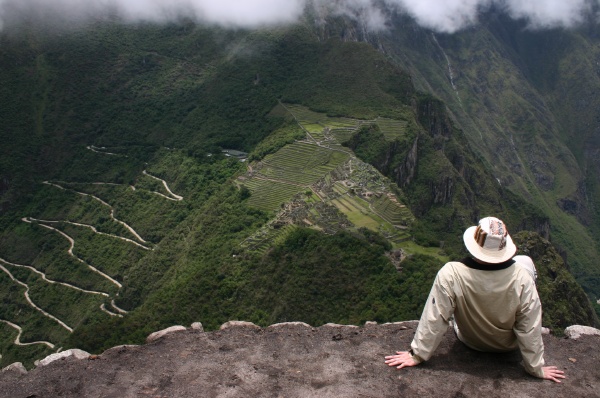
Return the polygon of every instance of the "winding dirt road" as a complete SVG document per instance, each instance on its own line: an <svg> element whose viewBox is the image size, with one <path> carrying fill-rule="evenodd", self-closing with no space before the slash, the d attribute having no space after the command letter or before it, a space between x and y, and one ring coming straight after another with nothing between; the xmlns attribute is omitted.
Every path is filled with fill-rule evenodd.
<svg viewBox="0 0 600 398"><path fill-rule="evenodd" d="M143 245L131 239L122 237L117 235L107 233L99 231L92 225L68 221L52 220L46 220L36 219L32 217L28 218L39 223L52 224L63 223L81 227L87 228L91 230L96 234L110 237L117 239L122 240L135 245L145 250L153 250L153 249Z"/></svg>
<svg viewBox="0 0 600 398"><path fill-rule="evenodd" d="M171 197L169 197L161 193L155 191L151 191L156 194L164 197L167 199L175 201L181 201L185 198L172 192L169 187L166 181L150 174L145 170L144 169L143 174L153 179L160 181L163 185Z"/></svg>
<svg viewBox="0 0 600 398"><path fill-rule="evenodd" d="M24 343L20 341L20 338L22 334L22 328L19 326L11 322L1 319L0 318L0 322L2 322L17 330L19 332L18 333L14 341L14 344L20 346L27 346L40 344L47 345L49 348L54 349L55 345L49 342L45 341L38 341L34 342Z"/></svg>
<svg viewBox="0 0 600 398"><path fill-rule="evenodd" d="M89 197L99 202L110 209L110 215L111 219L125 227L126 229L134 235L139 242L146 243L150 243L145 240L130 226L126 223L116 218L114 214L115 212L114 208L109 204L101 199L93 195L78 191L69 188L65 188L58 184L47 181L43 181L44 184L56 187L62 190L70 191L83 196Z"/></svg>
<svg viewBox="0 0 600 398"><path fill-rule="evenodd" d="M37 219L32 217L25 217L21 220L30 224L35 222L42 227L57 233L69 241L68 254L93 272L99 275L121 289L123 284L85 261L73 253L75 240L66 233L51 225L62 223L89 229L96 234L106 236L127 242L145 250L155 250L151 247L148 247L149 243L129 225L115 216L115 209L108 203L94 195L67 188L56 182L44 181L43 184L91 198L110 210L110 218L131 233L135 240L120 236L99 231L92 225L70 221L50 220ZM29 270L37 275L45 282L49 284L59 285L88 294L111 298L109 310L104 302L99 306L100 310L112 317L123 317L129 311L119 308L109 293L83 289L69 283L56 281L48 278L45 273L32 266L13 263L0 257L0 271L8 275L12 281L25 288L24 296L28 304L44 316L52 320L71 333L73 329L64 322L36 305L29 296L29 286L15 277L5 265ZM150 174L144 169L143 174L162 183L168 195L154 191L149 191L170 201L183 201L183 197L174 193L165 180ZM46 341L40 341L28 343L21 342L22 328L18 325L7 320L0 319L4 323L17 330L18 334L14 341L15 345L23 346L37 344L43 344L54 350L55 345ZM104 147L100 148L91 145L86 148L96 153L113 156L128 156L107 151ZM103 185L119 186L123 184L96 182L90 185ZM135 192L135 186L128 186Z"/></svg>
<svg viewBox="0 0 600 398"><path fill-rule="evenodd" d="M29 270L42 277L41 278L45 281L50 284L56 284L64 286L84 293L104 296L105 297L110 297L108 293L96 291L86 290L70 284L64 282L60 282L52 280L47 278L45 273L42 272L31 266L18 264L10 262L0 257L0 262L4 263L8 265L20 268L24 268Z"/></svg>
<svg viewBox="0 0 600 398"><path fill-rule="evenodd" d="M45 316L51 319L70 332L74 330L65 323L56 317L50 314L39 307L30 299L29 294L29 286L16 278L12 274L9 270L2 265L0 265L0 270L4 271L13 281L22 286L26 289L24 293L25 298L28 303L35 309L41 313Z"/></svg>
<svg viewBox="0 0 600 398"><path fill-rule="evenodd" d="M64 237L69 241L70 245L68 250L68 254L86 266L92 271L100 275L114 284L119 288L121 288L122 284L111 277L86 262L74 254L73 251L75 243L74 239L62 231L58 229L42 223L37 224L43 227L54 231L58 233ZM38 220L31 218L23 218L23 222L31 223Z"/></svg>

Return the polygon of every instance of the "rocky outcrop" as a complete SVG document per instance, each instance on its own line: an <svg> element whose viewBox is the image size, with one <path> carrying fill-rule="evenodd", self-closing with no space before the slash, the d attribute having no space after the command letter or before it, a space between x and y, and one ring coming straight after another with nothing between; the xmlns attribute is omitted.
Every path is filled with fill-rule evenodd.
<svg viewBox="0 0 600 398"><path fill-rule="evenodd" d="M414 141L403 162L393 171L394 177L395 182L402 188L406 187L414 178L416 174L416 170L418 161L418 144L419 140L417 135ZM391 150L389 154L392 154Z"/></svg>
<svg viewBox="0 0 600 398"><path fill-rule="evenodd" d="M221 324L220 330L223 330L231 328L239 328L256 329L260 329L260 327L251 322L241 321L229 321L222 325Z"/></svg>
<svg viewBox="0 0 600 398"><path fill-rule="evenodd" d="M573 325L565 328L565 336L571 339L578 339L582 336L587 335L596 336L600 336L600 330L592 327L579 325Z"/></svg>
<svg viewBox="0 0 600 398"><path fill-rule="evenodd" d="M419 101L418 100L417 109L417 116L420 123L432 138L439 137L450 138L452 134L452 123L448 114L445 103L430 96L427 96Z"/></svg>
<svg viewBox="0 0 600 398"><path fill-rule="evenodd" d="M11 372L19 374L26 374L27 370L21 362L16 362L2 369L2 372Z"/></svg>
<svg viewBox="0 0 600 398"><path fill-rule="evenodd" d="M521 220L521 222L516 226L515 231L533 231L537 233L546 240L550 240L550 229L551 227L549 219L546 217L542 218L538 218L531 216Z"/></svg>
<svg viewBox="0 0 600 398"><path fill-rule="evenodd" d="M450 176L440 178L438 181L431 183L431 189L433 200L433 204L437 204L446 205L451 203L454 193L454 187L455 183L454 178Z"/></svg>
<svg viewBox="0 0 600 398"><path fill-rule="evenodd" d="M146 340L147 344L148 343L155 341L168 334L186 330L185 326L178 325L177 326L173 326L153 333L148 336Z"/></svg>
<svg viewBox="0 0 600 398"><path fill-rule="evenodd" d="M413 321L379 325L368 321L363 327L329 324L316 328L301 322L282 323L263 328L248 322L227 322L219 331L207 332L194 328L163 334L161 338L142 346L119 346L78 360L76 356L69 356L26 373L6 368L0 374L0 398L29 397L114 397L124 398L144 396L177 397L267 397L271 396L308 397L382 397L415 396L495 397L518 396L536 397L593 396L600 390L600 369L597 365L599 357L600 330L594 329L597 335L584 335L575 341L544 335L546 363L564 370L567 378L560 385L530 377L520 365L521 358L518 352L503 354L482 353L469 349L457 340L450 328L433 357L417 367L398 370L385 365L383 356L408 348L418 323Z"/></svg>
<svg viewBox="0 0 600 398"><path fill-rule="evenodd" d="M576 217L580 223L586 226L590 226L593 218L589 206L589 198L590 196L587 191L587 188L584 183L579 183L577 191L567 197L559 199L556 202L557 206L563 211Z"/></svg>
<svg viewBox="0 0 600 398"><path fill-rule="evenodd" d="M52 354L46 357L38 362L37 366L40 367L46 366L53 362L67 358L71 357L77 359L87 359L91 355L87 352L79 349L70 349L68 350Z"/></svg>

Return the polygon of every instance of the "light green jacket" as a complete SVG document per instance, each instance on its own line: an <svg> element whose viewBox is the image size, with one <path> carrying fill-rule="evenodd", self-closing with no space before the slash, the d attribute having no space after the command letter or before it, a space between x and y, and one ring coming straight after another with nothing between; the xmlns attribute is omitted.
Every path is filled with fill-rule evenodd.
<svg viewBox="0 0 600 398"><path fill-rule="evenodd" d="M537 377L544 377L542 372L544 347L541 332L541 305L535 283L527 271L514 263L503 269L489 270L471 268L460 262L448 262L438 273L425 306L411 346L415 361L428 360L440 343L448 327L450 318L453 314L459 330L458 337L468 346L479 351L494 352L505 352L520 349L526 371Z"/></svg>

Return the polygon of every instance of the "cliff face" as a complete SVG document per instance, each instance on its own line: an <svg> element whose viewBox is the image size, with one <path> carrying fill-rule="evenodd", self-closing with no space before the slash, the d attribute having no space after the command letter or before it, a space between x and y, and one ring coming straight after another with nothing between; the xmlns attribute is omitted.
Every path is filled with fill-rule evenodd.
<svg viewBox="0 0 600 398"><path fill-rule="evenodd" d="M441 137L450 138L452 134L452 123L446 109L446 105L441 101L431 97L427 97L417 103L417 115L420 123L433 138L441 136Z"/></svg>
<svg viewBox="0 0 600 398"><path fill-rule="evenodd" d="M408 185L414 178L416 173L416 169L418 158L418 136L414 141L404 160L398 167L393 170L394 179L400 187L404 187ZM390 163L392 158L395 151L393 146L388 153L388 155L386 158L388 164Z"/></svg>
<svg viewBox="0 0 600 398"><path fill-rule="evenodd" d="M79 360L72 358L58 360L24 374L14 371L3 371L0 375L0 397L117 397L122 398L146 396L161 397L394 397L402 396L491 397L522 396L533 397L594 396L600 391L600 370L597 366L600 336L582 336L577 340L559 339L549 335L544 337L546 363L564 369L567 377L561 385L528 376L519 363L521 359L519 353L499 354L480 353L467 348L449 331L431 360L417 367L398 370L384 365L384 356L408 348L413 337L416 321L382 325L367 324L363 327L331 325L315 328L299 323L278 324L262 329L251 324L227 323L218 331L207 333L197 328L180 330L142 346L121 346L110 349L99 355Z"/></svg>

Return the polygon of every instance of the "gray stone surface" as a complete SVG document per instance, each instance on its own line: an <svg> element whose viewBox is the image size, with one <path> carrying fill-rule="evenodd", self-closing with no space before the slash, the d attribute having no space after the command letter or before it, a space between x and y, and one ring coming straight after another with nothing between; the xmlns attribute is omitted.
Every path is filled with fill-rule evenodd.
<svg viewBox="0 0 600 398"><path fill-rule="evenodd" d="M565 328L565 334L568 338L573 339L577 339L584 335L596 335L600 336L600 330L592 327L579 325L573 325Z"/></svg>
<svg viewBox="0 0 600 398"><path fill-rule="evenodd" d="M195 322L191 324L191 328L194 330L202 332L204 332L204 328L201 322Z"/></svg>
<svg viewBox="0 0 600 398"><path fill-rule="evenodd" d="M311 328L313 327L308 324L303 322L282 322L284 323L279 323L268 326L268 328L275 328L288 327L292 326L293 327L295 326L307 328Z"/></svg>
<svg viewBox="0 0 600 398"><path fill-rule="evenodd" d="M2 369L2 372L13 372L19 374L26 374L27 370L21 362L16 362L14 363L9 365Z"/></svg>
<svg viewBox="0 0 600 398"><path fill-rule="evenodd" d="M225 323L220 326L220 330L223 330L231 328L243 328L256 329L260 329L260 327L255 324L251 322L243 321L239 321L233 320L235 321L229 321Z"/></svg>
<svg viewBox="0 0 600 398"><path fill-rule="evenodd" d="M120 345L108 349L101 354L105 356L110 355L114 353L119 353L123 352L127 350L131 350L135 349L141 346L137 345Z"/></svg>
<svg viewBox="0 0 600 398"><path fill-rule="evenodd" d="M174 333L187 330L184 326L178 325L176 326L172 326L162 330L152 333L146 338L146 342L149 343L157 340L163 337L168 334Z"/></svg>
<svg viewBox="0 0 600 398"><path fill-rule="evenodd" d="M55 361L70 357L77 359L87 359L91 355L87 352L79 349L70 349L68 350L57 353L52 354L39 361L38 366L46 366Z"/></svg>
<svg viewBox="0 0 600 398"><path fill-rule="evenodd" d="M546 362L565 371L567 378L560 384L531 377L520 366L520 353L492 354L470 350L457 340L449 329L432 359L416 367L397 370L384 364L384 356L409 347L417 323L406 322L386 325L370 325L362 327L307 327L303 325L283 324L275 328L233 327L206 333L189 330L167 335L151 344L135 347L123 346L106 351L95 360L77 361L59 361L18 376L0 371L0 398L59 397L137 398L142 397L299 397L304 398L321 397L483 397L487 398L526 397L597 397L600 390L600 355L598 351L600 336L583 336L576 340L558 338L552 335L543 336L546 348Z"/></svg>
<svg viewBox="0 0 600 398"><path fill-rule="evenodd" d="M328 323L324 325L323 326L323 327L338 328L359 328L358 326L352 325L345 325L333 323Z"/></svg>

